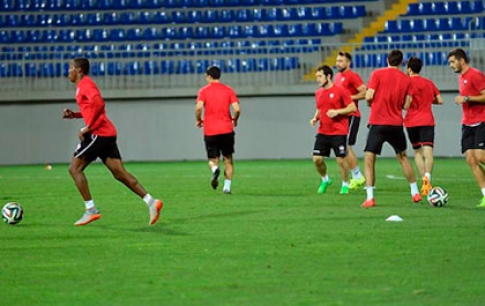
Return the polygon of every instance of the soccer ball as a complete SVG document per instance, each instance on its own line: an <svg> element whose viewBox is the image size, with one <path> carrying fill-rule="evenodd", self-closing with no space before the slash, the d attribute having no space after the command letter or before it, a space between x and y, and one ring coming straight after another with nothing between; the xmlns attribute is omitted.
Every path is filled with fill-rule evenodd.
<svg viewBox="0 0 485 306"><path fill-rule="evenodd" d="M18 203L14 202L10 202L6 204L5 204L2 209L2 218L5 223L12 225L14 225L18 223L22 220L23 216L23 210L22 206Z"/></svg>
<svg viewBox="0 0 485 306"><path fill-rule="evenodd" d="M433 187L430 191L427 197L427 200L429 204L435 207L441 207L446 205L448 201L448 194L446 190L444 188L440 187Z"/></svg>

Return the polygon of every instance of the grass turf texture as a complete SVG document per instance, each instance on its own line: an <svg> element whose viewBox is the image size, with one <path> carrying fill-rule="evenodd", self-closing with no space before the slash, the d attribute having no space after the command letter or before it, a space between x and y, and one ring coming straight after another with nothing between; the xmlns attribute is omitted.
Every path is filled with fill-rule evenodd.
<svg viewBox="0 0 485 306"><path fill-rule="evenodd" d="M481 305L485 302L483 250L485 246L484 225L485 211L474 207L482 197L465 161L461 159L436 159L433 184L447 189L451 197L446 208L433 208L428 203L413 204L399 165L395 159L377 159L376 209L362 209L360 205L366 196L364 190L339 196L340 180L333 158L327 164L334 183L323 196L316 194L319 178L310 161L237 161L232 195L224 195L221 188L214 192L210 187L210 175L205 162L149 163L128 163L127 167L153 195L162 197L167 205L159 222L153 227L148 226L148 211L144 203L115 180L101 164L95 164L86 169L94 198L103 215L99 221L84 227L75 227L71 224L83 214L83 204L67 171L67 165L55 165L49 172L42 166L0 166L0 198L2 202L17 201L24 205L25 219L17 226L0 225L0 283L1 305L301 305ZM401 216L405 222L385 222L386 217L395 214Z"/></svg>

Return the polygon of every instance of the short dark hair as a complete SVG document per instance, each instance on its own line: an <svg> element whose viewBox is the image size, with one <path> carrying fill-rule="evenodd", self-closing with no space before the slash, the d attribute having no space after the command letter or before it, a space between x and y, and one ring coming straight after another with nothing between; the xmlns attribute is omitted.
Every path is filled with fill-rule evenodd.
<svg viewBox="0 0 485 306"><path fill-rule="evenodd" d="M448 59L452 56L454 56L456 59L461 60L459 59L464 59L466 63L469 63L469 59L465 51L461 48L456 48L452 50L448 53L447 59Z"/></svg>
<svg viewBox="0 0 485 306"><path fill-rule="evenodd" d="M215 66L211 66L206 69L206 75L213 77L211 78L215 80L216 80L220 79L221 73L221 71L219 67Z"/></svg>
<svg viewBox="0 0 485 306"><path fill-rule="evenodd" d="M330 75L330 79L334 78L333 77L333 72L332 68L327 65L321 65L317 67L316 71L322 71L324 75Z"/></svg>
<svg viewBox="0 0 485 306"><path fill-rule="evenodd" d="M402 51L398 50L395 49L395 50L390 51L388 55L388 62L390 66L396 67L401 65L403 60L403 55Z"/></svg>
<svg viewBox="0 0 485 306"><path fill-rule="evenodd" d="M422 62L419 58L415 57L411 57L407 62L407 67L409 68L415 73L419 74L422 68Z"/></svg>
<svg viewBox="0 0 485 306"><path fill-rule="evenodd" d="M339 51L338 54L339 56L343 56L349 60L350 61L352 61L352 57L350 53L342 51Z"/></svg>
<svg viewBox="0 0 485 306"><path fill-rule="evenodd" d="M78 67L82 69L82 73L86 75L88 75L90 71L90 64L88 59L84 58L75 58L73 61L75 67Z"/></svg>

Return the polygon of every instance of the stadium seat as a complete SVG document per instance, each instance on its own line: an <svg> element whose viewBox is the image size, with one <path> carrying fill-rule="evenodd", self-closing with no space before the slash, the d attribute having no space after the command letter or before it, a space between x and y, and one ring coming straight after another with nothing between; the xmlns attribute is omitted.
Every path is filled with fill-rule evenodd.
<svg viewBox="0 0 485 306"><path fill-rule="evenodd" d="M8 27L17 27L21 26L21 24L19 16L16 14L8 14L10 15L6 15L6 22Z"/></svg>
<svg viewBox="0 0 485 306"><path fill-rule="evenodd" d="M145 0L145 4L147 8L156 9L158 9L163 8L164 2L163 0ZM201 0L202 3L205 0Z"/></svg>
<svg viewBox="0 0 485 306"><path fill-rule="evenodd" d="M460 14L460 10L459 7L458 2L452 1L448 1L444 3L444 6L446 14L452 15L456 15ZM437 2L436 4L438 4Z"/></svg>
<svg viewBox="0 0 485 306"><path fill-rule="evenodd" d="M205 39L209 37L209 32L207 27L205 27L199 26L195 28L195 38L198 39Z"/></svg>
<svg viewBox="0 0 485 306"><path fill-rule="evenodd" d="M473 13L470 1L462 1L458 3L458 10L459 10L461 14L469 14Z"/></svg>
<svg viewBox="0 0 485 306"><path fill-rule="evenodd" d="M146 75L155 75L160 73L160 69L158 64L156 61L148 60L150 61L145 61L143 64L143 73Z"/></svg>
<svg viewBox="0 0 485 306"><path fill-rule="evenodd" d="M114 28L110 30L110 36L113 41L123 41L126 39L124 29L118 28ZM78 33L76 30L76 38L78 34Z"/></svg>
<svg viewBox="0 0 485 306"><path fill-rule="evenodd" d="M143 30L140 28L130 28L132 29L128 29L127 33L126 38L131 41L138 41L143 39L143 34L142 36Z"/></svg>
<svg viewBox="0 0 485 306"><path fill-rule="evenodd" d="M217 18L216 11L215 11L211 9L208 9L204 11L202 15L202 22L207 23L212 23L216 22Z"/></svg>
<svg viewBox="0 0 485 306"><path fill-rule="evenodd" d="M246 22L250 21L250 13L249 9L238 9L236 12L235 19L236 21L241 22Z"/></svg>
<svg viewBox="0 0 485 306"><path fill-rule="evenodd" d="M431 8L432 14L437 15L443 15L447 14L447 9L446 2L444 1L438 1L430 3L431 4Z"/></svg>
<svg viewBox="0 0 485 306"><path fill-rule="evenodd" d="M219 26L213 26L210 31L210 37L211 37L215 39L220 39L225 37L225 27Z"/></svg>
<svg viewBox="0 0 485 306"><path fill-rule="evenodd" d="M161 38L164 39L177 39L177 35L176 28L174 27L163 27L161 30Z"/></svg>
<svg viewBox="0 0 485 306"><path fill-rule="evenodd" d="M185 23L186 22L186 18L185 13L186 12L177 10L172 12L172 22L179 24L181 23Z"/></svg>
<svg viewBox="0 0 485 306"><path fill-rule="evenodd" d="M170 60L162 60L161 62L161 66L160 73L163 74L173 74L175 71L175 66L174 61Z"/></svg>
<svg viewBox="0 0 485 306"><path fill-rule="evenodd" d="M266 8L264 14L266 22L267 21L275 21L279 19L278 13L278 9L274 7L272 8Z"/></svg>
<svg viewBox="0 0 485 306"><path fill-rule="evenodd" d="M410 3L408 6L407 11L407 15L410 16L416 16L421 14L419 7L419 3Z"/></svg>
<svg viewBox="0 0 485 306"><path fill-rule="evenodd" d="M164 0L164 2L163 7L172 8L179 8L183 7L182 1L180 0Z"/></svg>
<svg viewBox="0 0 485 306"><path fill-rule="evenodd" d="M471 2L472 11L475 13L480 13L484 11L485 4L484 3L482 0L476 0Z"/></svg>
<svg viewBox="0 0 485 306"><path fill-rule="evenodd" d="M117 61L115 62L108 62L107 67L107 74L111 76L116 75L121 75L122 73L122 66L121 62Z"/></svg>
<svg viewBox="0 0 485 306"><path fill-rule="evenodd" d="M188 39L193 37L194 36L193 27L181 27L180 29L179 27L179 31L178 38L181 39Z"/></svg>
<svg viewBox="0 0 485 306"><path fill-rule="evenodd" d="M65 0L64 7L68 10L80 10L81 8L81 1L79 0Z"/></svg>
<svg viewBox="0 0 485 306"><path fill-rule="evenodd" d="M138 12L135 16L136 21L141 24L149 24L153 23L153 15L151 12L147 11L140 11L142 12Z"/></svg>
<svg viewBox="0 0 485 306"><path fill-rule="evenodd" d="M229 9L222 9L224 10L217 11L217 19L220 20L221 23L228 23L233 22L235 18L234 15L234 11Z"/></svg>
<svg viewBox="0 0 485 306"><path fill-rule="evenodd" d="M186 17L187 19L187 23L193 24L194 23L198 23L202 21L202 14L200 10L191 10L193 11L189 11Z"/></svg>
<svg viewBox="0 0 485 306"><path fill-rule="evenodd" d="M160 34L157 28L155 27L148 27L143 30L143 32L142 36L144 40L156 40L161 39Z"/></svg>
<svg viewBox="0 0 485 306"><path fill-rule="evenodd" d="M252 19L256 22L260 22L264 21L264 19L263 10L259 8L253 8L251 12Z"/></svg>
<svg viewBox="0 0 485 306"><path fill-rule="evenodd" d="M156 11L153 18L154 23L159 24L167 24L171 22L171 19L169 15L164 11Z"/></svg>

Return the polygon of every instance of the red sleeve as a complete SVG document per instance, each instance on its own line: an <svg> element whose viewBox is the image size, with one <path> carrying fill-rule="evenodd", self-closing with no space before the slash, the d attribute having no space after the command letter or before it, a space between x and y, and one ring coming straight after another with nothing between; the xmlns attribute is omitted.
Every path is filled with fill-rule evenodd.
<svg viewBox="0 0 485 306"><path fill-rule="evenodd" d="M355 89L359 88L363 83L364 85L364 83L360 76L356 73L354 73L353 76L352 80L351 80L353 85Z"/></svg>
<svg viewBox="0 0 485 306"><path fill-rule="evenodd" d="M235 90L231 90L231 99L230 97L231 104L234 103L239 103L238 99L234 91Z"/></svg>

